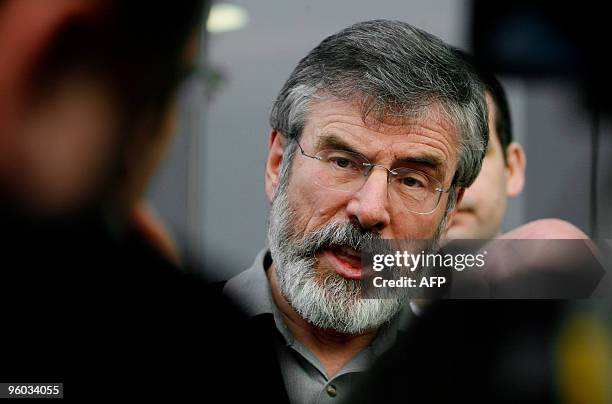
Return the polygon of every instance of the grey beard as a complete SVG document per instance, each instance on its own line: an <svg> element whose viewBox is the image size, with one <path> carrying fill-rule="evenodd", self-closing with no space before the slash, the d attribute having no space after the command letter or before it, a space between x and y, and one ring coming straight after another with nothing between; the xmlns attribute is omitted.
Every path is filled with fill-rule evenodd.
<svg viewBox="0 0 612 404"><path fill-rule="evenodd" d="M358 251L391 251L388 243L377 234L360 229L357 225L349 222L341 223L335 222L329 223L310 233L298 238L292 230L297 214L289 202L285 183L280 186L271 208L268 230L269 247L276 271L280 291L292 308L304 319L314 326L323 329L329 329L346 334L358 334L378 327L390 320L397 314L407 299L407 293L395 293L386 299L362 299L362 281L347 279L331 270L319 275L315 268L317 261L316 254L325 248L333 246L349 246ZM443 220L426 249L435 249L445 222Z"/></svg>

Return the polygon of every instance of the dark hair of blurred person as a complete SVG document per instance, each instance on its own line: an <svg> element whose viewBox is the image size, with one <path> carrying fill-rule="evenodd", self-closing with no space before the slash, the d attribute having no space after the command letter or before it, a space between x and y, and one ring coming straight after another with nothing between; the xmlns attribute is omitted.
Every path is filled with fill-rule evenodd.
<svg viewBox="0 0 612 404"><path fill-rule="evenodd" d="M490 72L478 65L470 55L459 49L455 49L456 54L469 65L485 86L485 93L488 107L489 133L489 142L480 173L472 185L467 189L455 215L449 226L446 237L450 239L491 239L496 237L501 233L501 229L509 199L516 197L522 192L525 180L526 156L520 144L513 141L513 137L509 104L504 89L498 79Z"/></svg>
<svg viewBox="0 0 612 404"><path fill-rule="evenodd" d="M154 2L59 0L44 2L33 0L5 0L0 2L0 215L5 250L0 267L1 300L5 314L12 319L1 340L10 351L2 357L2 381L64 382L67 397L138 396L196 394L210 396L212 385L223 390L226 372L220 366L234 364L229 348L232 333L216 323L234 315L222 300L210 297L197 276L177 268L150 240L163 240L145 212L133 213L141 207L144 189L172 136L175 116L175 93L179 84L192 67L197 54L200 26L208 8L206 1Z"/></svg>

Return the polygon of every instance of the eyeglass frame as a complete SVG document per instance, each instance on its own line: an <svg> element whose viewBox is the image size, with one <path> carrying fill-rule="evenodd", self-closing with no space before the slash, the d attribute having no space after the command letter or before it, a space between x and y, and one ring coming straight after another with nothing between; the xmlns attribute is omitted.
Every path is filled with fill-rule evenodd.
<svg viewBox="0 0 612 404"><path fill-rule="evenodd" d="M368 163L361 163L368 168L363 171L364 177L368 177L374 168L379 167L385 169L387 172L387 180L389 184L389 174L396 175L398 174L394 169L390 169L384 166L384 165L372 163L367 157L359 153L346 151L347 150L337 150L339 151L351 153L361 157ZM433 179L439 183L440 187L436 187L435 190L438 194L438 196L435 207L430 212L415 212L410 209L410 212L421 215L428 215L433 213L438 207L443 193L448 193L453 187L453 183L446 189L441 187L441 181L425 173L418 170L410 169L411 170L422 174L429 178ZM307 154L304 150L299 141L300 140L295 139L302 155L309 158L319 161L323 160L319 157ZM334 149L325 149L328 150L336 150Z"/></svg>

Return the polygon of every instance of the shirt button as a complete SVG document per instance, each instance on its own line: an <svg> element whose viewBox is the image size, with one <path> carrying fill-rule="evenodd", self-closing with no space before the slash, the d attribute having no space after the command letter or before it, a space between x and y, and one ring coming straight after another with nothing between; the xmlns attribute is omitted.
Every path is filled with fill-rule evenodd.
<svg viewBox="0 0 612 404"><path fill-rule="evenodd" d="M334 385L328 385L326 389L327 393L330 397L334 397L337 395L337 391Z"/></svg>

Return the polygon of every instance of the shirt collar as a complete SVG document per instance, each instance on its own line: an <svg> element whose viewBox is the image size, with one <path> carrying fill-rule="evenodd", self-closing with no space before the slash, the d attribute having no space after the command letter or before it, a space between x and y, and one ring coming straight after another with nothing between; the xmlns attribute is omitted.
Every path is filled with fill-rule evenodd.
<svg viewBox="0 0 612 404"><path fill-rule="evenodd" d="M263 249L257 255L251 267L227 281L226 285L224 286L223 293L233 300L247 317L254 317L263 314L274 314L275 306L272 296L272 292L266 274L266 269L264 265L264 261L271 262L271 260L268 249Z"/></svg>

